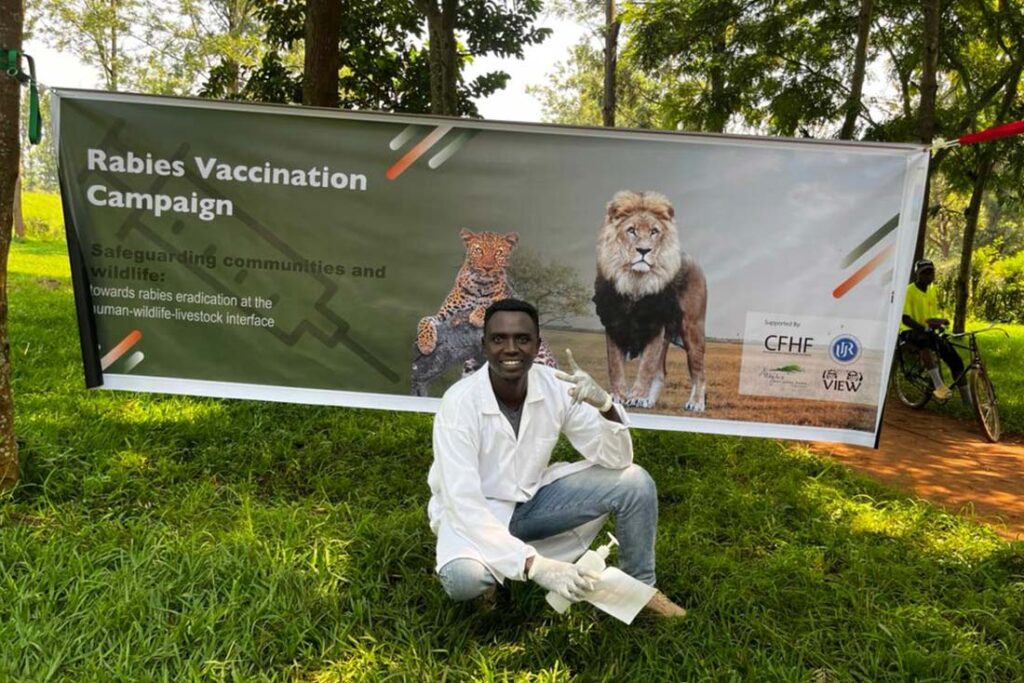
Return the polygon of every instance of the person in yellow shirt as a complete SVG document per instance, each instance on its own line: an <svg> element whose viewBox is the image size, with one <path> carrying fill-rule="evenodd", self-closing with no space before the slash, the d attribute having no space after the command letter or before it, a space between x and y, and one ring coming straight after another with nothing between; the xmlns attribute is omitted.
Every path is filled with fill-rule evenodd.
<svg viewBox="0 0 1024 683"><path fill-rule="evenodd" d="M941 317L935 288L931 287L935 278L935 268L933 262L927 259L921 259L914 264L914 281L910 283L907 289L901 324L900 339L920 349L922 362L928 371L934 386L933 395L940 400L947 400L951 395L950 389L944 384L934 353L938 354L950 369L954 378L958 378L957 385L964 403L970 405L970 395L962 376L964 368L963 362L953 346L948 341L937 334L949 321Z"/></svg>

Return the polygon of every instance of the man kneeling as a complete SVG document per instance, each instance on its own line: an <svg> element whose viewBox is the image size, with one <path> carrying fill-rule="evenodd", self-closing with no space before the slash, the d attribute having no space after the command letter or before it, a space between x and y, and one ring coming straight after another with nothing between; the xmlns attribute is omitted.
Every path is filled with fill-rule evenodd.
<svg viewBox="0 0 1024 683"><path fill-rule="evenodd" d="M493 599L497 586L506 579L530 580L573 601L581 600L597 578L571 564L587 549L609 515L613 516L619 543L619 569L650 586L655 584L655 541L657 518L657 496L654 482L644 469L633 463L633 448L625 412L588 374L577 367L570 353L571 375L532 363L541 346L537 311L532 305L512 298L495 302L486 311L482 345L487 365L451 387L444 395L433 425L434 459L427 479L432 492L428 510L432 530L437 534L437 568L443 588L453 600ZM585 459L581 462L548 464L561 432ZM646 609L662 617L682 617L686 611L657 591Z"/></svg>

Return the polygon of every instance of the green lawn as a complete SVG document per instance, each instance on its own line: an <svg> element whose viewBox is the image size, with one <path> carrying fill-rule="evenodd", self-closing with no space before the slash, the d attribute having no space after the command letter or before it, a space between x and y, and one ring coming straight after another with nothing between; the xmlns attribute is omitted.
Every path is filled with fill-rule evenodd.
<svg viewBox="0 0 1024 683"><path fill-rule="evenodd" d="M1004 543L989 530L882 487L802 448L769 440L636 431L637 460L652 472L660 489L659 585L692 612L682 624L641 621L629 628L583 605L561 618L546 607L541 589L516 583L494 613L448 603L432 573L433 539L425 520L431 418L421 415L84 390L64 246L31 241L14 244L11 262L11 350L25 483L0 504L0 681L564 681L785 681L1024 680L1024 544ZM999 389L1012 386L994 368L1018 353L987 343Z"/></svg>
<svg viewBox="0 0 1024 683"><path fill-rule="evenodd" d="M30 239L63 239L63 216L59 194L34 191L24 191L21 196L22 200L22 208L26 231L26 237Z"/></svg>

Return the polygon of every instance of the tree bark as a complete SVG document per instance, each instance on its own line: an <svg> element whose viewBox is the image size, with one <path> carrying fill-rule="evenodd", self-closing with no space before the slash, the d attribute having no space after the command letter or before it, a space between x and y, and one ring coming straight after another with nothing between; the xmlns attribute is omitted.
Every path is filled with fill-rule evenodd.
<svg viewBox="0 0 1024 683"><path fill-rule="evenodd" d="M337 0L307 0L305 23L305 46L302 96L304 105L337 108L339 100L338 88L339 54L339 40L341 16L341 2Z"/></svg>
<svg viewBox="0 0 1024 683"><path fill-rule="evenodd" d="M458 8L458 0L441 0L439 6L436 0L415 0L417 7L426 18L428 27L429 43L428 59L430 68L431 113L437 115L458 116L458 95L459 65L455 33L456 15Z"/></svg>
<svg viewBox="0 0 1024 683"><path fill-rule="evenodd" d="M840 140L852 140L855 129L855 125L862 107L861 101L866 68L866 63L873 8L873 0L862 0L858 20L858 29L853 72L851 79L850 92L845 107L845 119L840 134Z"/></svg>
<svg viewBox="0 0 1024 683"><path fill-rule="evenodd" d="M930 145L933 141L936 124L935 109L936 105L938 57L940 41L940 22L941 0L922 0L923 20L923 57L919 114L919 136L923 144ZM928 207L924 206L922 211L914 254L915 261L923 257L927 229ZM934 163L930 167L925 189L926 201L930 190L930 179L935 167Z"/></svg>
<svg viewBox="0 0 1024 683"><path fill-rule="evenodd" d="M604 84L602 114L604 127L614 127L617 106L616 95L616 82L617 60L618 38L621 22L616 19L616 13L615 0L606 0L605 8L606 12L604 64Z"/></svg>
<svg viewBox="0 0 1024 683"><path fill-rule="evenodd" d="M25 234L25 226L21 196L21 177L19 173L15 186L13 204L13 223L14 235L20 238L24 238Z"/></svg>
<svg viewBox="0 0 1024 683"><path fill-rule="evenodd" d="M119 85L119 67L118 63L119 55L119 33L115 24L111 29L109 51L109 64L107 76L107 89L114 92L118 91ZM112 13L117 16L117 0L111 2Z"/></svg>
<svg viewBox="0 0 1024 683"><path fill-rule="evenodd" d="M731 104L725 101L726 81L725 69L715 66L710 69L709 79L710 83L710 108L706 122L706 129L710 132L723 133L731 113ZM718 63L727 48L727 42L724 33L716 37L712 48L715 55L715 62Z"/></svg>
<svg viewBox="0 0 1024 683"><path fill-rule="evenodd" d="M14 418L11 378L10 348L8 331L7 266L10 245L15 191L20 165L19 117L20 113L20 84L13 78L0 73L0 490L8 490L17 484L19 477L19 463L14 431ZM24 11L22 0L0 0L0 47L20 50L22 46Z"/></svg>
<svg viewBox="0 0 1024 683"><path fill-rule="evenodd" d="M991 148L984 148L980 155L979 167L975 179L969 204L965 212L966 223L963 238L961 257L955 287L955 305L953 325L954 333L964 332L967 308L970 295L969 287L974 240L979 219L980 208L994 163L994 156L991 152Z"/></svg>

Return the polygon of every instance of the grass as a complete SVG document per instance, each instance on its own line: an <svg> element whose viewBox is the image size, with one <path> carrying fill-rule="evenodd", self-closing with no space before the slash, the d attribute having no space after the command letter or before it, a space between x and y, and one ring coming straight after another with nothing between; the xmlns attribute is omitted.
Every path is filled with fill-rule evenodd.
<svg viewBox="0 0 1024 683"><path fill-rule="evenodd" d="M799 446L767 440L636 431L638 459L660 483L659 585L692 612L683 624L642 621L629 628L584 606L561 618L548 609L538 588L516 583L493 613L447 602L433 573L433 538L426 524L426 472L430 462L430 416L84 390L64 247L58 243L15 243L11 263L11 352L24 481L0 506L0 681L598 681L785 681L1024 680L1024 544L1005 543L989 530L887 489ZM1003 361L994 342L985 346L994 366Z"/></svg>
<svg viewBox="0 0 1024 683"><path fill-rule="evenodd" d="M63 216L59 194L34 191L22 191L22 209L26 231L26 238L51 240L63 238Z"/></svg>

